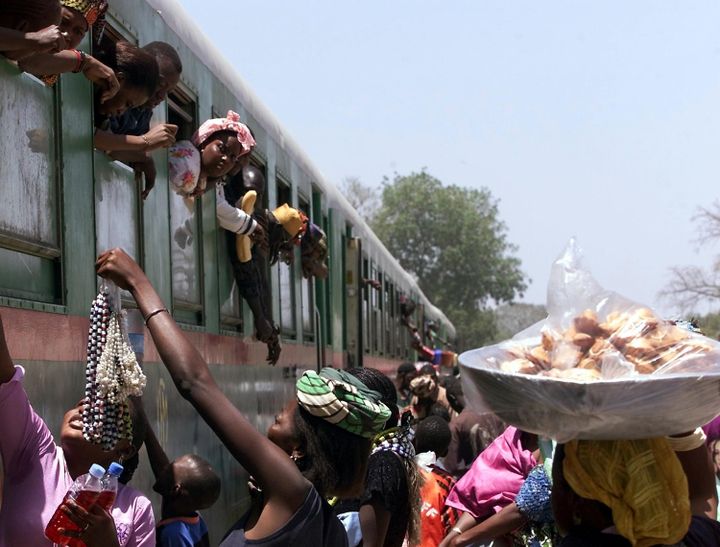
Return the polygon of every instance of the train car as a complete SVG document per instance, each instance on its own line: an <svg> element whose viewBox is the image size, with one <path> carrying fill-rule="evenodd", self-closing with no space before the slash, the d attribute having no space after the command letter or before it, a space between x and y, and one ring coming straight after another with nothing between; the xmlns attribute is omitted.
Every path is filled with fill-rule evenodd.
<svg viewBox="0 0 720 547"><path fill-rule="evenodd" d="M174 0L112 0L104 40L126 40L140 45L157 40L167 41L179 51L184 67L181 84L155 112L153 120L178 124L180 136L188 138L201 122L233 108L252 130L258 143L251 160L266 174L268 207L288 203L305 211L329 236L329 277L325 280L304 280L298 263L273 265L271 272L274 316L282 331L283 355L275 368L264 364L266 348L252 338L252 317L237 295L223 235L217 226L213 192L199 199L192 225L185 223L180 198L168 189L166 150L156 152L157 185L144 202L132 169L93 148L92 86L80 75L64 74L55 87L49 87L0 58L0 140L3 152L0 164L0 305L12 356L27 369L26 388L37 411L57 434L64 411L76 402L83 389L89 306L99 286L93 267L97 253L119 245L140 262L175 317L204 356L222 387L260 430L265 430L293 392L295 376L304 369L330 365L337 367L371 366L392 374L400 362L413 359L407 332L399 322L399 295L405 295L417 302L415 324L433 320L444 340L454 338L454 326L427 298L333 184L326 180L294 140ZM247 507L246 474L174 389L131 301L127 300L131 338L149 379L144 401L151 423L171 458L193 451L209 459L224 479L221 500L205 515L215 541ZM149 495L153 479L144 458L132 482ZM380 291L368 286L368 278L380 282Z"/></svg>

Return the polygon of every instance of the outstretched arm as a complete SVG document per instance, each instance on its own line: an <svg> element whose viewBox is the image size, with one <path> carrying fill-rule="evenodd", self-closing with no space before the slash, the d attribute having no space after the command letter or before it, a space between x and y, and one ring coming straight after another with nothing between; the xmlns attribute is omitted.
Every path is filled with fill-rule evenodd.
<svg viewBox="0 0 720 547"><path fill-rule="evenodd" d="M25 55L42 52L57 51L64 47L65 41L57 25L53 25L36 32L26 33L12 29L0 27L0 51L5 52L24 52Z"/></svg>
<svg viewBox="0 0 720 547"><path fill-rule="evenodd" d="M3 327L2 316L0 316L0 384L8 382L13 376L15 371L12 359L9 352L6 341Z"/></svg>
<svg viewBox="0 0 720 547"><path fill-rule="evenodd" d="M146 433L144 442L147 452L150 465L156 480L160 473L171 463L157 438L145 412L142 398L133 398L133 402L141 419L144 420L146 427Z"/></svg>
<svg viewBox="0 0 720 547"><path fill-rule="evenodd" d="M511 503L500 511L492 516L460 534L453 532L446 538L448 547L464 547L477 544L485 544L502 537L510 533L524 525L527 520L522 514L515 503Z"/></svg>
<svg viewBox="0 0 720 547"><path fill-rule="evenodd" d="M717 516L718 500L714 472L710 450L703 441L702 444L691 450L676 450L676 454L681 464L687 478L692 515L705 516L714 520ZM694 432L671 437L671 447L675 440L685 437L699 437L701 432ZM700 442L704 439L700 439L696 442Z"/></svg>
<svg viewBox="0 0 720 547"><path fill-rule="evenodd" d="M144 317L150 316L147 325L162 362L167 368L180 394L191 403L239 463L249 471L263 490L266 501L280 508L288 519L303 502L308 490L308 484L292 460L278 447L257 431L231 402L219 388L201 355L190 342L169 313L156 311L165 309L162 301L139 266L122 249L113 249L102 254L97 260L96 267L98 274L115 282L119 287L130 291Z"/></svg>

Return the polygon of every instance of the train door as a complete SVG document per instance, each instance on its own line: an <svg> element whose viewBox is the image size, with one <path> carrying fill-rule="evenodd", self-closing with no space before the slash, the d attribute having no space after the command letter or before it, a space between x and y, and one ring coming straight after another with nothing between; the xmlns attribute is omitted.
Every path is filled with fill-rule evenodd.
<svg viewBox="0 0 720 547"><path fill-rule="evenodd" d="M344 321L346 333L346 368L359 367L363 365L362 293L361 289L362 267L362 247L360 239L347 237L345 245L345 252L343 268L345 281L345 314Z"/></svg>

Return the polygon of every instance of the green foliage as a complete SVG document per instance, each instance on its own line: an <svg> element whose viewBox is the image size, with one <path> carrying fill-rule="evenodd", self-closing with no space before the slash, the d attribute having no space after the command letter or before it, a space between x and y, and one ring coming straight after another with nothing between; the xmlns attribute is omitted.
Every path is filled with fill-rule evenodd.
<svg viewBox="0 0 720 547"><path fill-rule="evenodd" d="M720 340L720 313L709 313L705 315L692 318L693 322L702 330L705 335L716 340Z"/></svg>
<svg viewBox="0 0 720 547"><path fill-rule="evenodd" d="M381 206L374 215L372 227L403 267L415 275L422 290L433 302L446 313L457 328L460 348L477 347L493 339L497 332L489 304L513 301L526 287L526 278L520 268L520 260L513 255L518 249L507 240L507 228L499 218L498 204L489 191L442 185L441 181L424 171L384 180Z"/></svg>
<svg viewBox="0 0 720 547"><path fill-rule="evenodd" d="M545 306L532 304L520 303L513 303L500 305L494 311L494 315L497 328L496 342L506 340L536 323L547 318L547 311Z"/></svg>

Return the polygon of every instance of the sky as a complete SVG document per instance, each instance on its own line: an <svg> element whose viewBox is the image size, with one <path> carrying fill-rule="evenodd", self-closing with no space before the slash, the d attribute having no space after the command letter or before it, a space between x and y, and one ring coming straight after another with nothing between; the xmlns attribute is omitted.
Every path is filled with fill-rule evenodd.
<svg viewBox="0 0 720 547"><path fill-rule="evenodd" d="M488 188L500 202L500 213L525 271L532 281L523 301L544 304L550 266L570 237L576 236L585 253L587 264L603 286L672 315L672 304L658 297L673 265L710 265L717 250L694 243L697 226L691 221L698 208L717 200L720 177L720 2L608 1L348 0L260 1L180 0L184 7L332 182L354 175L368 185L379 186L384 177L425 169L445 183Z"/></svg>

